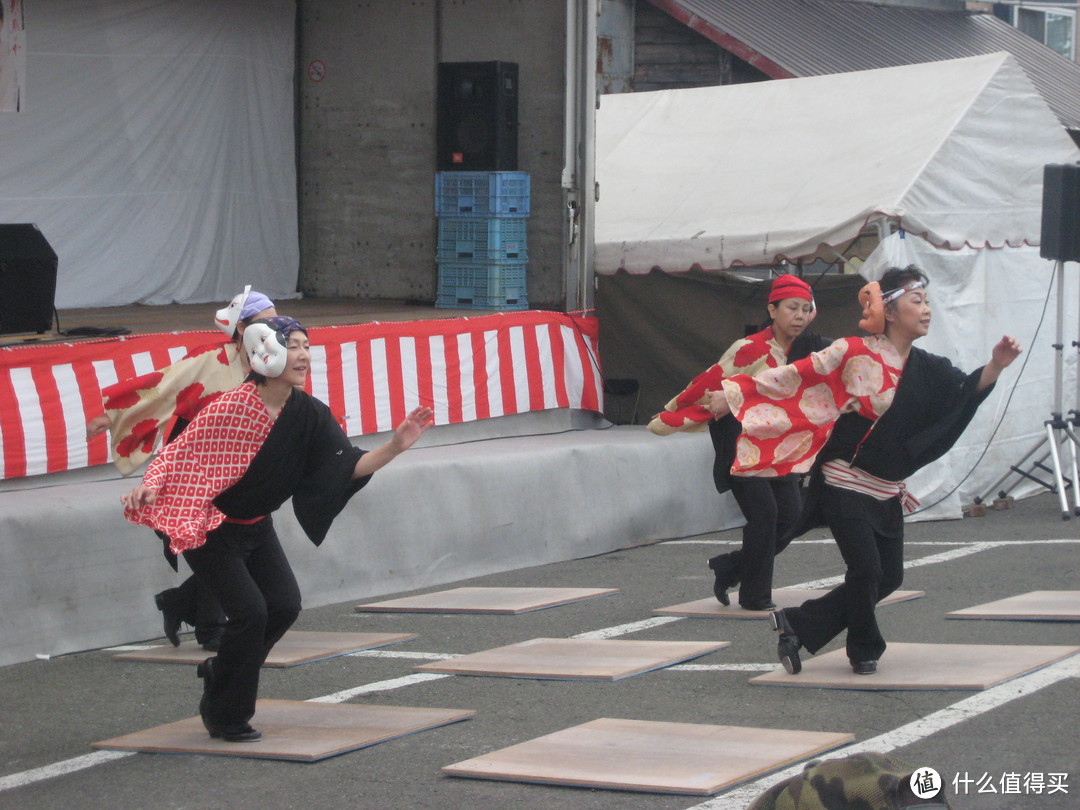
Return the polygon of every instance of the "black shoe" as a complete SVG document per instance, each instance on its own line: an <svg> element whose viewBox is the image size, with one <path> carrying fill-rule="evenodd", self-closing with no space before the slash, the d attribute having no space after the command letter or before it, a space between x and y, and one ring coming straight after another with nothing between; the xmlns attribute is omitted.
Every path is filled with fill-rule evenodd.
<svg viewBox="0 0 1080 810"><path fill-rule="evenodd" d="M740 607L746 610L755 611L772 611L777 608L777 604L771 600L766 599L754 602L745 602L740 601Z"/></svg>
<svg viewBox="0 0 1080 810"><path fill-rule="evenodd" d="M802 668L799 654L802 644L784 613L783 608L770 613L773 629L780 634L777 646L778 657L786 672L791 675L799 674Z"/></svg>
<svg viewBox="0 0 1080 810"><path fill-rule="evenodd" d="M181 626L182 620L175 608L166 598L168 591L164 591L155 595L155 603L157 607L163 614L163 619L164 635L175 648L180 645L179 631Z"/></svg>
<svg viewBox="0 0 1080 810"><path fill-rule="evenodd" d="M709 567L714 571L715 577L713 588L714 595L723 606L730 606L730 601L726 590L739 584L739 577L738 566L733 563L728 554L712 557L708 562Z"/></svg>
<svg viewBox="0 0 1080 810"><path fill-rule="evenodd" d="M854 674L863 675L875 674L877 671L877 660L871 659L860 661L850 661Z"/></svg>
<svg viewBox="0 0 1080 810"><path fill-rule="evenodd" d="M196 672L198 677L204 681L203 694L200 699L199 712L204 724L209 732L211 729L211 725L207 720L210 692L214 677L213 666L213 658L208 658L198 664Z"/></svg>
<svg viewBox="0 0 1080 810"><path fill-rule="evenodd" d="M204 721L211 738L220 739L226 742L242 743L249 742L255 742L261 740L262 734L247 723L224 727L216 727L209 724Z"/></svg>
<svg viewBox="0 0 1080 810"><path fill-rule="evenodd" d="M205 635L205 640L200 637L200 633L198 628L196 628L196 640L205 651L216 652L220 651L223 630L219 629L211 631Z"/></svg>

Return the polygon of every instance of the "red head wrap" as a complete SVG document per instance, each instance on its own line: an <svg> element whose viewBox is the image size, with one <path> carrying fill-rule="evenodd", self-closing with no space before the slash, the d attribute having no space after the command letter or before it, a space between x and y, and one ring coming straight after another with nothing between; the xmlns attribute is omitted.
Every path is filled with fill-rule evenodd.
<svg viewBox="0 0 1080 810"><path fill-rule="evenodd" d="M769 297L769 303L775 303L788 298L797 298L812 302L813 298L811 288L805 281L790 274L783 274L774 279Z"/></svg>

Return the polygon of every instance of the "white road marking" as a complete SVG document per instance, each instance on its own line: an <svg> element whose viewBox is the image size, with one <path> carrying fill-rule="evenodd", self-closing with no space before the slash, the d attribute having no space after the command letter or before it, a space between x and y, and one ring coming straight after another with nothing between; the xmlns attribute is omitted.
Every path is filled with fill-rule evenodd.
<svg viewBox="0 0 1080 810"><path fill-rule="evenodd" d="M73 773L111 761L134 755L137 752L125 751L99 751L81 756L22 772L0 777L0 792L24 786L49 779Z"/></svg>
<svg viewBox="0 0 1080 810"><path fill-rule="evenodd" d="M662 616L593 631L576 634L571 638L580 639L609 639L674 622L681 620L685 617Z"/></svg>
<svg viewBox="0 0 1080 810"><path fill-rule="evenodd" d="M375 649L373 650L362 650L347 654L350 657L365 657L382 658L428 660L444 660L459 657L458 654L416 652L412 651Z"/></svg>
<svg viewBox="0 0 1080 810"><path fill-rule="evenodd" d="M439 673L415 673L410 675L384 681L377 682L356 687L329 695L310 699L309 702L328 703L340 703L360 695L384 691L389 691L419 683L451 677L451 675Z"/></svg>
<svg viewBox="0 0 1080 810"><path fill-rule="evenodd" d="M1080 678L1080 655L1076 655L1024 676L1004 682L891 731L838 750L834 756L846 756L857 753L890 751L916 743L936 733L1000 707L1018 698L1033 694L1039 690L1070 678ZM752 800L770 787L802 772L805 761L742 786L695 806L688 810L744 810Z"/></svg>

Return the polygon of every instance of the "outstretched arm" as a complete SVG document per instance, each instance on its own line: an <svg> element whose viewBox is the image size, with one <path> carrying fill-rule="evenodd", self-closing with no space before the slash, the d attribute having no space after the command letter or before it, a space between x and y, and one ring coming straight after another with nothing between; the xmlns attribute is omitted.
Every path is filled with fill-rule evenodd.
<svg viewBox="0 0 1080 810"><path fill-rule="evenodd" d="M1016 338L1006 335L993 347L991 360L983 368L976 388L976 392L981 392L996 382L1002 371L1011 364L1022 351Z"/></svg>
<svg viewBox="0 0 1080 810"><path fill-rule="evenodd" d="M354 469L352 477L356 479L370 475L383 467L414 444L418 439L432 424L433 410L427 407L418 407L411 412L396 428L392 437L382 446L361 456Z"/></svg>

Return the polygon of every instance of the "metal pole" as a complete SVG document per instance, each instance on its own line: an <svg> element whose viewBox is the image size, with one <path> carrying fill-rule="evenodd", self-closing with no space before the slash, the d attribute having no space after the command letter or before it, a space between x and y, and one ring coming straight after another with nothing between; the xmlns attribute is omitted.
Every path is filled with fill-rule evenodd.
<svg viewBox="0 0 1080 810"><path fill-rule="evenodd" d="M585 0L585 15L582 27L581 65L582 83L581 113L582 117L580 136L582 150L579 205L583 219L579 233L582 260L580 270L578 297L581 309L592 309L594 294L594 263L595 205L598 196L595 173L595 151L597 95L597 20L599 13L599 0Z"/></svg>
<svg viewBox="0 0 1080 810"><path fill-rule="evenodd" d="M1052 457L1054 463L1055 481L1062 510L1063 521L1070 518L1058 444L1058 430L1064 430L1066 426L1063 416L1063 394L1064 306L1065 290L1063 261L1059 259L1055 263L1055 270L1057 274L1056 341L1054 345L1055 356L1054 407L1051 417L1045 424ZM1078 486L1074 473L1073 486Z"/></svg>

